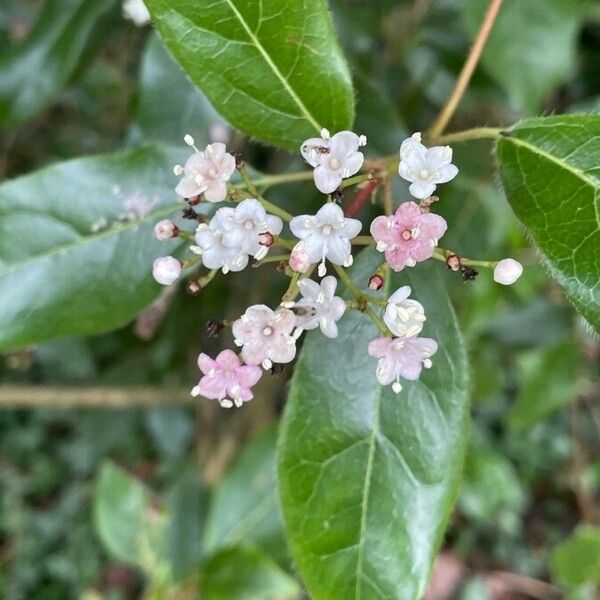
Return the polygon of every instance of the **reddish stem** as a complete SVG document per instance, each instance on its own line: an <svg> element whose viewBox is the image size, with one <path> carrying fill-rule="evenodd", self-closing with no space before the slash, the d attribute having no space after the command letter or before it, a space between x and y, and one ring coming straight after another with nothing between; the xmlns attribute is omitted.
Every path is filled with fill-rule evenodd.
<svg viewBox="0 0 600 600"><path fill-rule="evenodd" d="M358 192L346 209L345 214L346 217L353 217L359 212L362 207L371 197L376 188L380 185L380 181L377 179L372 179L367 182Z"/></svg>

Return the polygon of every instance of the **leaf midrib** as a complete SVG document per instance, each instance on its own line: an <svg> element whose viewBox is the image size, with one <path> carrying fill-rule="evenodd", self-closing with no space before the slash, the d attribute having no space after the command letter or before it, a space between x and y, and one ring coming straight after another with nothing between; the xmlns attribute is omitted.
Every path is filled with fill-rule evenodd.
<svg viewBox="0 0 600 600"><path fill-rule="evenodd" d="M246 33L259 52L262 56L266 63L280 81L289 95L296 104L304 116L316 131L320 131L321 127L312 114L307 108L286 79L281 72L250 27L232 0L224 0L228 5L244 29Z"/></svg>

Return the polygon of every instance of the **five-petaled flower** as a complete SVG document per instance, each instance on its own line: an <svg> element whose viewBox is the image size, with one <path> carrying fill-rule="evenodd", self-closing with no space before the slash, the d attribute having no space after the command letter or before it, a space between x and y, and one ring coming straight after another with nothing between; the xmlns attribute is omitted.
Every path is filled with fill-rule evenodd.
<svg viewBox="0 0 600 600"><path fill-rule="evenodd" d="M413 337L409 338L401 337L394 338L380 337L371 341L368 346L368 352L370 356L379 359L376 371L376 377L380 384L385 385L393 384L393 389L397 394L402 388L399 382L400 377L409 380L418 380L423 367L431 368L431 358L438 349L437 341L429 338Z"/></svg>
<svg viewBox="0 0 600 600"><path fill-rule="evenodd" d="M458 171L457 167L451 163L452 159L452 149L448 146L437 146L428 148L421 143L421 133L416 133L403 141L400 148L400 162L398 171L400 176L411 183L409 190L410 194L419 199L425 199L432 195L438 184L449 182L457 175Z"/></svg>
<svg viewBox="0 0 600 600"><path fill-rule="evenodd" d="M296 337L291 334L296 324L296 318L293 312L285 308L281 308L274 311L265 305L254 305L249 307L241 317L233 323L232 330L236 345L242 347L241 355L245 362L252 365L262 364L265 369L270 369L273 363L289 363L294 359L296 352Z"/></svg>
<svg viewBox="0 0 600 600"><path fill-rule="evenodd" d="M335 191L341 184L343 179L350 177L359 171L364 161L363 153L358 149L366 144L366 138L349 131L341 131L330 137L328 130L323 129L321 133L322 138L311 138L305 141L301 147L302 156L314 169L313 177L316 186L322 193L329 194Z"/></svg>
<svg viewBox="0 0 600 600"><path fill-rule="evenodd" d="M192 252L201 255L204 266L210 269L222 269L223 273L241 271L247 266L249 259L248 254L244 253L240 247L236 246L228 246L224 244L225 229L226 223L222 222L220 210L216 212L209 224L202 223L198 225L195 234L195 240L197 245L191 247Z"/></svg>
<svg viewBox="0 0 600 600"><path fill-rule="evenodd" d="M207 146L203 152L195 148L195 152L187 160L184 167L175 166L175 174L184 175L174 191L184 198L191 198L203 194L205 199L209 202L220 202L226 199L227 193L227 183L235 169L235 159L231 154L227 153L225 145L221 143L214 143ZM193 139L186 135L186 141L193 146Z"/></svg>
<svg viewBox="0 0 600 600"><path fill-rule="evenodd" d="M427 212L423 212L416 203L409 201L401 204L393 216L380 216L374 219L370 228L371 233L377 244L377 249L385 253L386 260L394 271L400 271L407 266L412 267L418 262L431 258L439 240L447 230L447 223L441 216Z"/></svg>
<svg viewBox="0 0 600 600"><path fill-rule="evenodd" d="M198 384L191 391L192 396L203 396L210 399L215 399L219 401L220 405L226 408L230 408L234 405L238 407L253 398L252 387L258 382L262 375L262 371L259 367L251 365L243 365L237 355L232 351L227 349L222 351L214 360L202 352L198 358L198 365L203 375Z"/></svg>
<svg viewBox="0 0 600 600"><path fill-rule="evenodd" d="M312 263L322 262L318 273L324 276L325 258L335 264L349 267L352 263L352 259L350 239L356 237L363 226L359 220L344 217L342 209L336 203L327 203L314 215L301 215L293 218L290 223L290 228L293 234L302 241L296 245L295 251L304 250Z"/></svg>
<svg viewBox="0 0 600 600"><path fill-rule="evenodd" d="M319 327L324 335L330 338L338 337L337 321L342 317L346 309L346 303L342 298L335 296L337 281L334 276L327 276L322 279L320 284L308 278L301 279L298 283L302 298L294 304L294 312L296 316L296 323L299 328L306 330L311 330Z"/></svg>
<svg viewBox="0 0 600 600"><path fill-rule="evenodd" d="M410 286L403 286L389 297L384 314L384 321L392 333L397 336L406 337L412 337L417 335L422 331L425 320L424 307L417 301L409 298L411 291Z"/></svg>

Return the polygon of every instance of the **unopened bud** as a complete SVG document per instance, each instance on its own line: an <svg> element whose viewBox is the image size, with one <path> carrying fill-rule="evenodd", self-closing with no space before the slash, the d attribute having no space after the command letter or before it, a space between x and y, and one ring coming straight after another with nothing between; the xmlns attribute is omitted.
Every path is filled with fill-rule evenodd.
<svg viewBox="0 0 600 600"><path fill-rule="evenodd" d="M190 280L187 284L186 289L187 293L193 296L195 296L199 295L202 290L202 287L199 281L195 280Z"/></svg>
<svg viewBox="0 0 600 600"><path fill-rule="evenodd" d="M274 237L271 233L267 231L267 232L260 233L258 238L260 244L267 247L271 247L273 245L274 241Z"/></svg>
<svg viewBox="0 0 600 600"><path fill-rule="evenodd" d="M153 278L159 283L163 285L171 285L178 279L181 274L182 268L182 262L171 256L164 256L166 257L161 257L155 260L153 266Z"/></svg>
<svg viewBox="0 0 600 600"><path fill-rule="evenodd" d="M453 271L459 271L461 268L461 261L459 256L453 254L446 259L446 263L448 268Z"/></svg>
<svg viewBox="0 0 600 600"><path fill-rule="evenodd" d="M311 263L310 258L306 251L301 247L299 248L297 244L292 251L289 259L289 263L290 267L294 272L299 273L305 273L309 270Z"/></svg>
<svg viewBox="0 0 600 600"><path fill-rule="evenodd" d="M368 285L370 289L378 291L379 290L381 290L384 284L384 279L380 275L376 274L370 276Z"/></svg>
<svg viewBox="0 0 600 600"><path fill-rule="evenodd" d="M154 235L157 240L164 241L171 239L179 235L179 229L171 220L165 219L160 221L155 225L154 230Z"/></svg>
<svg viewBox="0 0 600 600"><path fill-rule="evenodd" d="M511 258L507 258L498 262L494 269L493 275L494 281L503 285L510 285L516 282L520 277L522 275L523 269L522 265L517 261Z"/></svg>
<svg viewBox="0 0 600 600"><path fill-rule="evenodd" d="M197 195L186 199L187 202L192 206L194 206L198 204L202 201L202 197L201 195Z"/></svg>

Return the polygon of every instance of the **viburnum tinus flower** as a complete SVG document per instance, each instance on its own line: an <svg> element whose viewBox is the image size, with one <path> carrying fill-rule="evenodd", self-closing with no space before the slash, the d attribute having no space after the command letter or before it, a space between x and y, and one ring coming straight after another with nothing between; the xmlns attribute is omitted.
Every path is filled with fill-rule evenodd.
<svg viewBox="0 0 600 600"><path fill-rule="evenodd" d="M424 322L426 319L423 306L417 301L409 298L411 291L410 286L403 286L390 296L387 303L384 315L384 321L392 333L397 336L406 337L412 337L419 334L422 331Z"/></svg>
<svg viewBox="0 0 600 600"><path fill-rule="evenodd" d="M415 202L409 201L401 204L393 216L380 216L374 219L370 228L371 233L377 244L377 249L385 253L386 260L394 271L399 271L408 266L413 266L418 262L431 258L439 240L447 230L447 223L441 216L427 212L423 212Z"/></svg>
<svg viewBox="0 0 600 600"><path fill-rule="evenodd" d="M236 345L242 347L241 355L246 363L252 365L262 364L267 369L271 367L273 363L290 363L296 355L296 338L292 334L296 321L294 313L288 309L281 308L274 311L265 305L254 305L249 307L241 317L233 323L232 330Z"/></svg>
<svg viewBox="0 0 600 600"><path fill-rule="evenodd" d="M182 271L182 265L180 261L171 256L166 256L155 259L153 266L153 278L159 283L163 285L171 285L178 279Z"/></svg>
<svg viewBox="0 0 600 600"><path fill-rule="evenodd" d="M178 228L171 220L165 219L160 221L155 225L154 230L154 235L157 240L161 241L165 241L177 236L179 232Z"/></svg>
<svg viewBox="0 0 600 600"><path fill-rule="evenodd" d="M350 240L358 235L362 226L359 220L344 217L342 209L336 204L331 202L326 204L314 215L301 215L293 218L290 223L290 228L293 234L302 241L293 249L298 251L304 250L312 263L322 262L318 272L321 276L325 274L325 258L338 265L350 266L352 262L351 247Z"/></svg>
<svg viewBox="0 0 600 600"><path fill-rule="evenodd" d="M245 253L259 258L268 251L268 247L261 243L261 234L269 233L273 236L280 234L283 227L283 222L279 217L268 214L262 205L258 200L251 198L242 201L234 208L221 208L218 212L220 213L219 222L224 231L222 241L225 246L239 248Z"/></svg>
<svg viewBox="0 0 600 600"><path fill-rule="evenodd" d="M449 182L457 175L458 171L457 167L451 163L452 159L452 149L448 146L437 146L428 148L421 143L421 133L416 133L403 141L400 148L400 162L398 171L401 177L410 182L409 191L413 196L419 199L425 199L432 195L438 184Z"/></svg>
<svg viewBox="0 0 600 600"><path fill-rule="evenodd" d="M192 246L191 249L194 253L201 255L204 266L210 269L222 269L225 274L230 271L234 272L243 270L248 265L248 254L243 251L239 246L227 246L224 242L225 229L228 223L222 221L224 213L220 212L227 209L219 209L211 220L209 224L199 224L196 230L195 235L196 246Z"/></svg>
<svg viewBox="0 0 600 600"><path fill-rule="evenodd" d="M503 285L511 285L519 279L523 272L523 266L517 261L511 258L507 258L499 261L496 265L493 272L494 281Z"/></svg>
<svg viewBox="0 0 600 600"><path fill-rule="evenodd" d="M237 355L232 351L227 349L222 351L214 360L204 353L200 354L198 358L198 365L203 375L198 384L191 391L192 396L200 395L210 399L215 399L219 401L220 405L226 408L230 408L234 405L238 407L253 398L252 387L258 382L262 375L262 371L259 367L251 365L243 365Z"/></svg>
<svg viewBox="0 0 600 600"><path fill-rule="evenodd" d="M184 198L190 198L203 194L205 199L210 202L220 202L226 199L227 193L227 183L235 169L235 159L231 154L227 153L225 145L221 143L214 143L208 145L203 152L194 147L195 152L187 160L183 167L175 166L175 175L184 175L174 191ZM190 136L186 136L186 144L193 146L194 140Z"/></svg>
<svg viewBox="0 0 600 600"><path fill-rule="evenodd" d="M423 367L431 368L431 358L437 350L438 346L435 340L428 338L413 337L409 338L401 337L393 338L381 337L373 340L369 343L368 352L370 356L379 359L376 371L376 377L380 384L385 385L393 383L392 388L397 393L403 388L399 382L400 377L409 380L418 380Z"/></svg>
<svg viewBox="0 0 600 600"><path fill-rule="evenodd" d="M290 254L289 261L289 265L292 270L297 273L305 273L309 270L311 263L310 258L299 242L292 250Z"/></svg>
<svg viewBox="0 0 600 600"><path fill-rule="evenodd" d="M296 316L296 326L305 330L311 330L319 327L324 335L330 338L336 338L338 334L336 322L342 317L346 309L346 303L342 298L335 296L337 281L334 276L327 276L322 279L320 284L308 278L301 279L298 283L302 298L294 304L294 312Z"/></svg>
<svg viewBox="0 0 600 600"><path fill-rule="evenodd" d="M359 151L360 147L366 145L366 138L349 131L341 131L332 136L324 128L321 132L321 138L311 138L305 141L301 147L302 156L314 169L313 177L316 186L322 193L329 194L336 190L341 184L343 179L350 177L359 171L364 161L363 153Z"/></svg>

